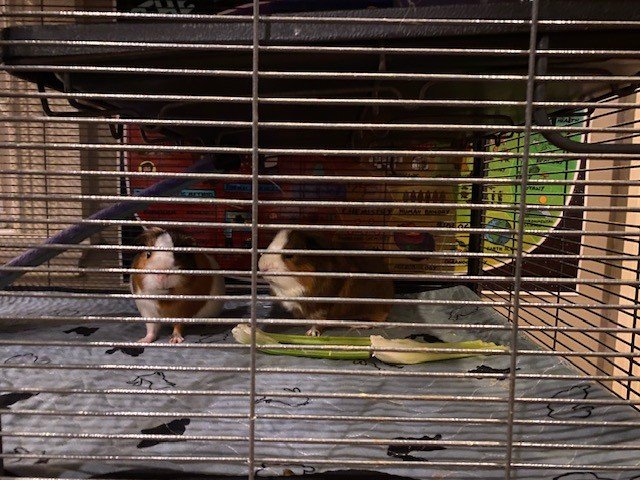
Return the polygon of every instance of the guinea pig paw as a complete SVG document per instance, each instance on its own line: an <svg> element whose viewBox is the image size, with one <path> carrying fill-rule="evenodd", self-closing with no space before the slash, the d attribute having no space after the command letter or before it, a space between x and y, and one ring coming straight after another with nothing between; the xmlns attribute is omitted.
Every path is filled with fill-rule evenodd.
<svg viewBox="0 0 640 480"><path fill-rule="evenodd" d="M156 339L156 337L147 335L147 336L144 337L138 340L137 339L137 343L149 344L154 342Z"/></svg>
<svg viewBox="0 0 640 480"><path fill-rule="evenodd" d="M314 326L313 327L309 329L306 333L307 336L311 336L316 337L321 335L321 331L318 327Z"/></svg>
<svg viewBox="0 0 640 480"><path fill-rule="evenodd" d="M369 330L374 328L374 326L372 325L366 325L362 326L353 326L349 328L349 332L350 331Z"/></svg>
<svg viewBox="0 0 640 480"><path fill-rule="evenodd" d="M169 342L172 344L179 344L184 342L184 337L178 334L173 334L170 338Z"/></svg>

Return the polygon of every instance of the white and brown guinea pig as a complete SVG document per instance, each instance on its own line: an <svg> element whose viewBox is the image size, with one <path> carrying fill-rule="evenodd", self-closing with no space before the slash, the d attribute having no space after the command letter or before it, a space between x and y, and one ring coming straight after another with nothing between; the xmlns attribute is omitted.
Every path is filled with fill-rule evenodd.
<svg viewBox="0 0 640 480"><path fill-rule="evenodd" d="M214 272L220 269L215 259L208 255L197 252L176 252L156 249L167 249L196 246L194 239L183 233L156 228L148 228L138 239L138 243L151 248L137 255L133 261L132 268L142 270L175 270L175 273L132 273L131 278L131 292L136 295L225 295L224 277ZM135 302L141 316L155 318L205 318L217 316L223 308L223 300L136 299ZM161 324L146 323L146 336L140 339L139 343L151 343L157 339ZM170 343L183 343L183 325L174 324ZM199 275L181 274L179 270L212 270L211 275Z"/></svg>
<svg viewBox="0 0 640 480"><path fill-rule="evenodd" d="M385 273L386 269L378 257L369 257L326 255L268 253L269 251L288 250L324 250L345 249L334 242L330 242L325 236L298 231L281 230L276 235L264 254L260 258L258 266L263 277L270 285L272 294L277 297L327 297L389 299L394 297L393 281L383 279L318 277L310 276L270 276L270 272L326 272L349 273ZM314 320L344 320L381 322L387 319L391 305L382 303L346 303L337 301L317 302L299 302L288 300L282 302L282 306L298 318ZM307 331L307 335L320 335L322 330L320 326L315 325Z"/></svg>

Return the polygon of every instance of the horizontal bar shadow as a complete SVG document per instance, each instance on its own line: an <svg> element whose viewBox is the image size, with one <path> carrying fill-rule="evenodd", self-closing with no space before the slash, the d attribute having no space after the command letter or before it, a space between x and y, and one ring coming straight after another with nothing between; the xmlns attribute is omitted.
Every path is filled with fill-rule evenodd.
<svg viewBox="0 0 640 480"><path fill-rule="evenodd" d="M142 469L138 470L129 470L89 477L92 479L114 479L130 480L136 479L174 480L179 477L182 480L246 480L248 476L234 476L199 474L187 474L180 471L151 469L145 470ZM300 475L286 475L287 480L412 480L410 477L406 477L373 471L359 470L340 470L323 473L308 473ZM267 480L282 480L282 476L260 476L260 478ZM285 465L282 469L286 469ZM295 465L299 467L302 465Z"/></svg>

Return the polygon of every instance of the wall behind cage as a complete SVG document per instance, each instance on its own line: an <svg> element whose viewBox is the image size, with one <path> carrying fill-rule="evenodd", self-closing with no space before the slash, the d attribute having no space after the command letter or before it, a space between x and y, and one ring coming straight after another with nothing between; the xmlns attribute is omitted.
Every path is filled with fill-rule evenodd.
<svg viewBox="0 0 640 480"><path fill-rule="evenodd" d="M46 99L52 111L74 115L72 118L48 117L44 114L40 96L34 86L2 71L0 77L0 140L10 146L0 150L0 165L4 173L0 178L0 207L2 214L0 229L0 261L4 262L62 229L81 220L103 206L102 201L83 201L77 196L93 194L112 195L118 193L118 180L113 177L97 176L102 171L115 171L118 167L120 155L115 152L77 148L72 144L111 144L115 142L105 124L82 122L76 109L70 107L67 100L48 95ZM87 250L88 245L111 245L117 243L118 231L116 227L112 227L27 274L16 285L26 286L82 288L100 288L119 285L119 276L114 274L85 272L81 269L118 266L118 254L111 249ZM84 10L108 10L113 8L112 1L58 0L45 2L33 0L2 0L0 8L5 13L19 13L28 11L49 12ZM38 16L0 17L0 27L49 23L75 23L74 19L57 16L52 18ZM55 148L55 143L70 143L69 147ZM21 148L21 144L39 145L31 148Z"/></svg>

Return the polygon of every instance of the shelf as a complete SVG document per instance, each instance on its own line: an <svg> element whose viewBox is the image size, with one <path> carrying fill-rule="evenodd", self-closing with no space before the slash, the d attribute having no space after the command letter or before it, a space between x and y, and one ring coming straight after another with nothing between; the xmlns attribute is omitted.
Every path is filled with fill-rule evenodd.
<svg viewBox="0 0 640 480"><path fill-rule="evenodd" d="M251 21L184 21L177 15L175 21L160 23L117 22L109 23L14 27L3 30L4 40L32 42L5 45L1 56L12 74L52 90L96 94L147 94L251 97ZM382 98L488 101L525 99L525 79L496 79L493 75L527 75L527 54L498 54L386 53L382 62L378 52L280 52L265 50L260 52L260 97L367 98L376 90ZM324 23L317 19L306 22L284 20L282 16L260 23L261 46L356 47L494 49L528 49L530 26L526 23L418 23L404 22L364 23ZM548 75L636 76L640 53L615 54L622 51L640 51L639 28L609 24L585 26L574 22L585 19L640 21L640 12L633 1L620 0L610 1L590 0L586 1L542 1L541 20L563 19L569 23L541 23L540 31L549 36L549 49L607 50L615 53L589 56L554 55L549 58ZM418 117L443 123L522 124L525 108L490 104L463 107L423 106L410 111L397 107L380 108L376 116L361 105L313 105L264 103L259 111L262 122L352 122L363 121L399 122ZM151 127L154 119L249 121L251 117L249 101L156 101L142 98L101 100L97 106L121 117L145 119ZM413 18L525 20L530 17L530 2L499 1L468 4L295 14L319 19L336 18ZM634 81L548 81L546 91L546 101L592 100L640 84ZM352 140L352 131L301 130L288 128L261 132L261 146L281 146L290 139L298 144L342 148ZM209 145L218 143L220 135L230 135L240 147L251 141L246 128L176 126L164 127L165 132ZM329 78L319 75L297 78L280 78L271 72L321 72L376 74L384 64L383 74L421 74L423 78ZM63 44L38 45L32 41L81 42L132 42L221 45L219 49L156 48L145 45L122 46ZM433 78L431 74L478 75L476 79ZM179 71L154 73L144 69L175 69ZM135 68L124 72L112 71L116 67ZM245 46L241 51L228 49L229 45ZM96 67L97 71L78 71L85 67Z"/></svg>

